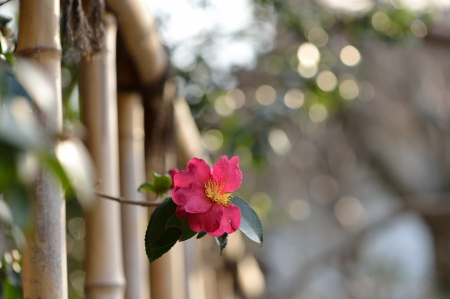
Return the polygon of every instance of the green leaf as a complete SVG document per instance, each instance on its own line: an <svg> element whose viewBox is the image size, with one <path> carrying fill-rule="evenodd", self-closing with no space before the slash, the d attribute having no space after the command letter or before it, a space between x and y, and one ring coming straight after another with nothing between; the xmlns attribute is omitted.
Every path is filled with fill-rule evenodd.
<svg viewBox="0 0 450 299"><path fill-rule="evenodd" d="M164 232L160 238L150 246L150 249L154 249L163 248L171 245L176 243L180 238L182 234L182 232L181 228L177 227L170 227L166 229L165 228Z"/></svg>
<svg viewBox="0 0 450 299"><path fill-rule="evenodd" d="M181 221L183 233L180 239L180 241L185 241L193 237L198 233L190 229L187 219L181 219Z"/></svg>
<svg viewBox="0 0 450 299"><path fill-rule="evenodd" d="M0 16L0 28L8 24L12 19L12 18L4 16Z"/></svg>
<svg viewBox="0 0 450 299"><path fill-rule="evenodd" d="M63 166L62 166L60 162L55 155L43 152L40 156L41 161L58 177L62 186L65 191L66 195L66 199L72 197L75 193L71 186L69 177Z"/></svg>
<svg viewBox="0 0 450 299"><path fill-rule="evenodd" d="M15 57L13 53L3 53L3 54L5 58L10 64L14 65L15 63Z"/></svg>
<svg viewBox="0 0 450 299"><path fill-rule="evenodd" d="M3 298L6 299L12 299L23 298L23 296L22 291L20 286L16 286L9 283L8 279L4 279L2 283L3 291Z"/></svg>
<svg viewBox="0 0 450 299"><path fill-rule="evenodd" d="M4 200L3 197L4 196L0 194L0 221L2 221L9 224L13 223L13 215L9 206Z"/></svg>
<svg viewBox="0 0 450 299"><path fill-rule="evenodd" d="M174 214L169 219L166 224L166 228L171 227L177 227L181 229L181 220L176 216L178 215Z"/></svg>
<svg viewBox="0 0 450 299"><path fill-rule="evenodd" d="M169 227L177 227L181 229L182 233L179 241L185 241L191 238L197 234L197 233L191 230L188 223L187 219L179 219L175 213L168 221L166 224L166 228Z"/></svg>
<svg viewBox="0 0 450 299"><path fill-rule="evenodd" d="M202 230L202 231L199 232L197 236L197 239L199 239L203 237L207 234L206 232Z"/></svg>
<svg viewBox="0 0 450 299"><path fill-rule="evenodd" d="M220 254L221 255L226 246L228 242L228 234L226 233L225 232L222 236L218 237L214 237L215 242L218 247Z"/></svg>
<svg viewBox="0 0 450 299"><path fill-rule="evenodd" d="M263 241L263 230L261 222L258 216L251 206L243 199L239 197L234 195L233 198L232 203L239 207L242 217L240 226L240 230L249 238L253 241L257 243L262 245Z"/></svg>
<svg viewBox="0 0 450 299"><path fill-rule="evenodd" d="M144 191L149 192L156 193L155 188L153 185L147 182L143 183L143 184L139 186L138 191Z"/></svg>
<svg viewBox="0 0 450 299"><path fill-rule="evenodd" d="M13 113L13 102L0 106L0 140L20 149L26 150L34 148L44 148L43 137L43 133L36 119L33 115L28 115L26 121L20 120L20 116ZM4 91L0 89L1 96L6 95ZM15 98L15 101L22 101Z"/></svg>
<svg viewBox="0 0 450 299"><path fill-rule="evenodd" d="M32 204L29 197L28 191L24 185L16 184L18 185L11 186L4 194L4 200L8 205L12 214L14 223L11 223L12 226L17 225L23 228L29 227L31 218L32 208Z"/></svg>
<svg viewBox="0 0 450 299"><path fill-rule="evenodd" d="M55 149L57 161L59 165L56 173L59 177L63 176L61 180L64 184L67 184L66 180L68 180L68 184L66 187L66 198L70 198L74 191L78 200L83 207L87 209L92 208L95 203L95 195L92 189L92 183L95 179L94 172L95 174L94 164L87 149L81 140L75 138L71 138L60 142Z"/></svg>
<svg viewBox="0 0 450 299"><path fill-rule="evenodd" d="M146 248L146 253L150 262L152 262L159 258L164 254L170 250L175 244L176 242L172 244L165 247L153 249Z"/></svg>
<svg viewBox="0 0 450 299"><path fill-rule="evenodd" d="M153 173L153 180L152 184L147 182L142 184L137 190L141 190L154 193L158 195L164 194L165 193L170 190L170 189L172 185L172 179L167 175L162 175L155 173Z"/></svg>
<svg viewBox="0 0 450 299"><path fill-rule="evenodd" d="M146 232L145 241L146 248L153 249L163 247L170 245L172 241L173 234L174 233L170 232L164 237L166 230L166 224L170 218L175 214L176 205L171 198L167 198L164 202L159 205L153 212ZM181 230L180 233L181 236Z"/></svg>
<svg viewBox="0 0 450 299"><path fill-rule="evenodd" d="M172 180L170 176L166 174L161 175L156 173L153 173L153 185L155 190L154 192L158 194L163 194L167 192L170 188L172 185Z"/></svg>

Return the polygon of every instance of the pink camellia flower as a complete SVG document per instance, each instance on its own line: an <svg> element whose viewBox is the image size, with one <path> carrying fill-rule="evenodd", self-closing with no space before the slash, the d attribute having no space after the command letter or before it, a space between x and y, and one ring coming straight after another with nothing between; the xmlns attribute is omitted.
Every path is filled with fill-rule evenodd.
<svg viewBox="0 0 450 299"><path fill-rule="evenodd" d="M173 168L169 170L168 173L172 180L172 184L170 188L171 189L175 188L174 187L174 175L180 171L176 168Z"/></svg>
<svg viewBox="0 0 450 299"><path fill-rule="evenodd" d="M213 236L220 236L226 233L230 234L239 229L241 218L241 213L239 208L231 202L232 196L231 192L239 188L242 181L242 173L238 166L239 159L236 155L229 160L225 155L211 168L204 160L197 158L193 158L188 162L186 171L181 171L175 174L174 179L174 188L172 192L172 199L178 206L176 212L177 216L182 219L187 219L189 225L192 230L196 232L204 231Z"/></svg>

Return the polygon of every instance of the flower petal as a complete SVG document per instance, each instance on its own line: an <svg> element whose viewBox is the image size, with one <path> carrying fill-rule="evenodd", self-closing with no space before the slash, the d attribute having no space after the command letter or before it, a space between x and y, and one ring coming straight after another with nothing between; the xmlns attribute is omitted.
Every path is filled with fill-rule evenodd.
<svg viewBox="0 0 450 299"><path fill-rule="evenodd" d="M193 158L188 162L186 170L193 175L196 181L202 185L211 178L211 167L202 159L197 158Z"/></svg>
<svg viewBox="0 0 450 299"><path fill-rule="evenodd" d="M189 218L188 217L189 214L185 211L183 206L177 206L176 210L176 214L178 218L183 219Z"/></svg>
<svg viewBox="0 0 450 299"><path fill-rule="evenodd" d="M242 182L242 173L239 167L239 157L235 156L228 160L227 156L222 156L220 160L214 165L213 170L213 176L214 180L218 182L220 185L225 184L221 192L226 193L232 192L238 189Z"/></svg>
<svg viewBox="0 0 450 299"><path fill-rule="evenodd" d="M188 222L189 226L193 231L198 232L202 230L208 233L216 231L220 226L224 211L224 206L217 204L213 204L209 210L203 213L198 213L188 214Z"/></svg>
<svg viewBox="0 0 450 299"><path fill-rule="evenodd" d="M173 181L173 189L172 194L173 194L179 189L184 187L188 187L191 183L196 183L196 180L192 173L191 173L187 171L181 171L179 172L174 174Z"/></svg>
<svg viewBox="0 0 450 299"><path fill-rule="evenodd" d="M174 178L175 174L179 172L180 171L176 168L173 168L169 170L168 173L170 176L172 180L171 190L173 187L174 189Z"/></svg>
<svg viewBox="0 0 450 299"><path fill-rule="evenodd" d="M232 233L239 229L241 220L241 214L240 210L238 206L232 204L232 205L224 209L223 215L221 221L219 229L210 234L217 237L221 236L225 233L231 234Z"/></svg>
<svg viewBox="0 0 450 299"><path fill-rule="evenodd" d="M184 210L189 213L202 213L207 211L214 203L211 199L207 197L205 193L204 186L202 186L197 183L191 183L189 186L177 189L174 189L172 196L174 203L178 205L182 205Z"/></svg>

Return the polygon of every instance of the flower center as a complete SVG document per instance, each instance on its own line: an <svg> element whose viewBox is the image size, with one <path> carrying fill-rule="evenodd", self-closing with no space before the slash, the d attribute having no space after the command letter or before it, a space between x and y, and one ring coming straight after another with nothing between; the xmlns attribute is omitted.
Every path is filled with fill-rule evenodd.
<svg viewBox="0 0 450 299"><path fill-rule="evenodd" d="M227 207L231 204L230 198L231 200L232 194L230 193L222 193L222 190L224 185L219 185L217 181L213 180L208 180L205 184L205 193L207 197L211 199L215 202L222 205L223 205Z"/></svg>

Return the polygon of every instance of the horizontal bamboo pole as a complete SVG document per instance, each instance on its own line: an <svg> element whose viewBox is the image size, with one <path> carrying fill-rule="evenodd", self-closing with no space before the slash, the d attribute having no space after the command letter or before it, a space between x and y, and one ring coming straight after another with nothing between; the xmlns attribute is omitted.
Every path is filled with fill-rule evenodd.
<svg viewBox="0 0 450 299"><path fill-rule="evenodd" d="M154 18L143 0L106 0L107 8L114 13L118 21L119 27L123 35L124 43L131 57L141 83L141 85L145 86L159 80L164 73L168 64L168 57L163 47L160 42Z"/></svg>

